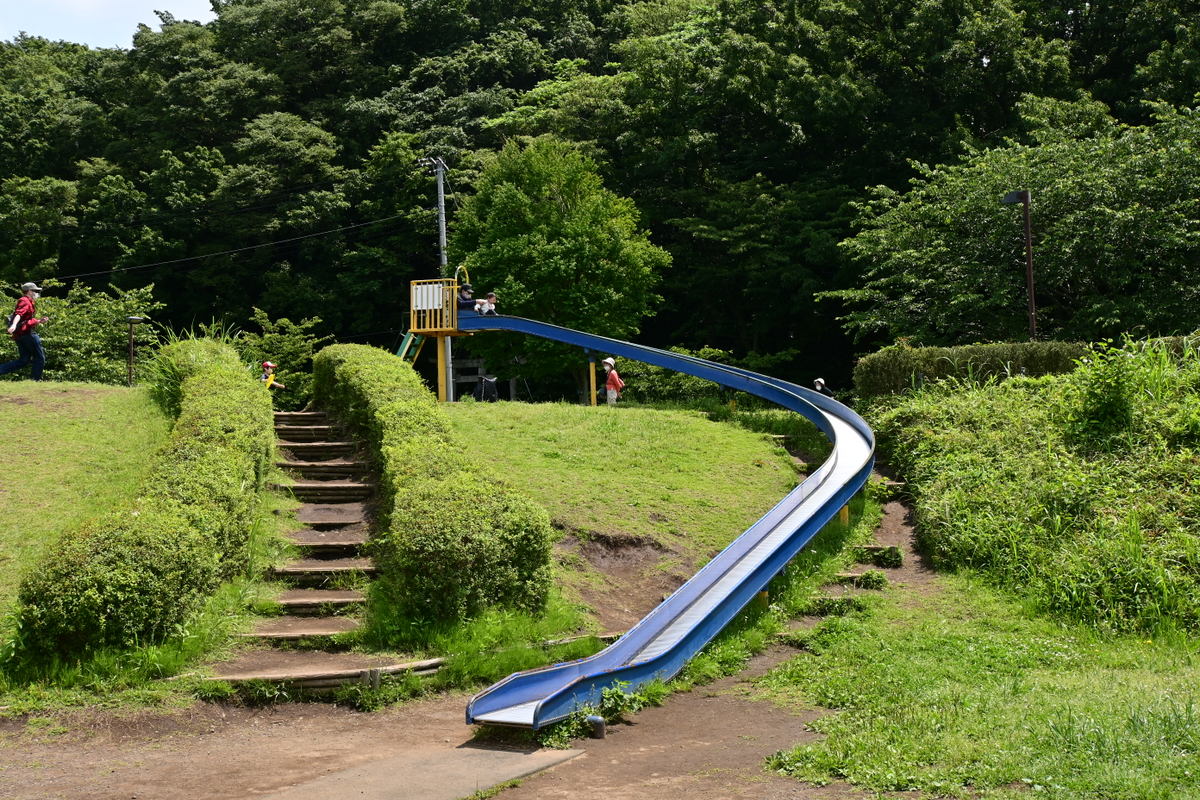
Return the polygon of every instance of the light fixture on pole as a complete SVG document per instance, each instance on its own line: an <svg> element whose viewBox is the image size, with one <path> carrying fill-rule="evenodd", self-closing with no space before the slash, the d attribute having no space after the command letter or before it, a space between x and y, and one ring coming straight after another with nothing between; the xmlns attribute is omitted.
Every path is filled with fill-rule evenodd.
<svg viewBox="0 0 1200 800"><path fill-rule="evenodd" d="M135 347L134 330L135 326L148 321L145 317L137 316L127 316L126 321L129 326L128 353L128 362L127 383L129 387L133 387L134 362L135 358Z"/></svg>
<svg viewBox="0 0 1200 800"><path fill-rule="evenodd" d="M1000 200L1004 204L1022 203L1024 212L1026 257L1026 277L1028 301L1028 319L1030 340L1035 339L1037 334L1035 294L1033 274L1033 262L1030 209L1031 199L1031 193L1028 189L1009 192Z"/></svg>

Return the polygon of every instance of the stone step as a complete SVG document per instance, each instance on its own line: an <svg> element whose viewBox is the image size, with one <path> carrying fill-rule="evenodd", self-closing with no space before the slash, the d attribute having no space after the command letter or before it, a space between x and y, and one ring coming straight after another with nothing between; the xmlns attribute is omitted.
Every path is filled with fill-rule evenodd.
<svg viewBox="0 0 1200 800"><path fill-rule="evenodd" d="M340 526L329 530L305 529L291 532L286 536L292 544L304 549L311 555L325 557L336 556L351 557L357 554L362 545L366 543L368 536L365 526Z"/></svg>
<svg viewBox="0 0 1200 800"><path fill-rule="evenodd" d="M321 461L344 458L355 455L357 448L357 443L349 441L298 442L282 439L276 442L279 448L298 460L315 461Z"/></svg>
<svg viewBox="0 0 1200 800"><path fill-rule="evenodd" d="M297 425L318 424L325 424L329 421L328 416L325 412L317 411L288 412L280 411L274 411L274 420L276 424L293 424Z"/></svg>
<svg viewBox="0 0 1200 800"><path fill-rule="evenodd" d="M313 558L299 559L274 568L270 572L270 577L277 580L286 580L294 585L307 586L324 586L336 578L360 575L373 576L377 571L372 559L359 557L342 558L322 559Z"/></svg>
<svg viewBox="0 0 1200 800"><path fill-rule="evenodd" d="M291 442L324 442L337 440L342 434L336 426L330 425L285 425L276 423L275 428L276 435L279 439Z"/></svg>
<svg viewBox="0 0 1200 800"><path fill-rule="evenodd" d="M327 461L282 460L276 462L276 466L298 475L304 479L309 480L349 479L366 475L370 468L364 461L345 459L331 459Z"/></svg>
<svg viewBox="0 0 1200 800"><path fill-rule="evenodd" d="M338 503L304 503L296 511L296 520L304 525L320 529L326 529L336 526L358 525L367 523L367 515L365 503L360 502L342 502Z"/></svg>
<svg viewBox="0 0 1200 800"><path fill-rule="evenodd" d="M298 481L292 484L273 484L271 488L289 491L297 499L308 502L332 504L348 501L363 500L369 497L374 489L374 484L358 481Z"/></svg>
<svg viewBox="0 0 1200 800"><path fill-rule="evenodd" d="M251 632L240 635L244 638L254 638L278 641L283 640L294 640L318 637L326 637L355 630L360 627L360 622L344 616L292 616L288 615L266 619L258 623Z"/></svg>
<svg viewBox="0 0 1200 800"><path fill-rule="evenodd" d="M317 589L292 589L282 593L277 600L287 614L294 616L331 616L339 612L359 608L365 603L365 594L355 590Z"/></svg>

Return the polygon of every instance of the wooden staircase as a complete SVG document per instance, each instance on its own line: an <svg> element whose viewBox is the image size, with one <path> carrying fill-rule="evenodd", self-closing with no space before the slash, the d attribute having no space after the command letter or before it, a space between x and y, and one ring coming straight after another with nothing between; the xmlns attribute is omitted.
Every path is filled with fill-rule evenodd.
<svg viewBox="0 0 1200 800"><path fill-rule="evenodd" d="M264 619L242 637L259 643L230 661L215 666L214 680L243 681L262 680L302 686L357 681L371 675L376 683L380 670L394 667L390 659L336 651L334 636L358 629L357 615L366 603L362 584L376 573L375 564L362 553L370 532L369 505L374 489L368 464L359 455L359 445L348 437L321 412L275 412L275 425L281 459L277 465L296 478L294 483L275 485L303 502L295 514L301 527L288 535L300 556L271 570L268 577L289 586L277 598L282 614ZM304 644L302 653L295 650L297 641Z"/></svg>

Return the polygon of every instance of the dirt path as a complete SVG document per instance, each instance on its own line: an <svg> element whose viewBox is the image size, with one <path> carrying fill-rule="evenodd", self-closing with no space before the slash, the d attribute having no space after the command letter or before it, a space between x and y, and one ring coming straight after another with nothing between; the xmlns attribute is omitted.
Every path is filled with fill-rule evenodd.
<svg viewBox="0 0 1200 800"><path fill-rule="evenodd" d="M193 800L218 800L263 796L325 775L393 757L400 752L457 748L471 741L472 729L463 723L466 695L443 696L369 715L322 703L251 709L202 704L183 711L121 715L105 711L85 711L44 720L0 720L0 798L7 800L152 800L184 797ZM868 796L845 785L813 787L763 772L762 760L772 752L814 739L806 724L825 711L817 709L785 709L744 697L747 682L789 657L792 651L777 647L757 658L739 675L670 698L664 706L641 711L628 723L610 727L608 739L577 742L585 754L500 793L501 800L525 800L593 796L614 800L676 800L846 798ZM899 544L905 551L905 566L887 572L892 585L910 591L936 591L933 574L912 550L912 530L903 504L889 503L876 539L882 544Z"/></svg>

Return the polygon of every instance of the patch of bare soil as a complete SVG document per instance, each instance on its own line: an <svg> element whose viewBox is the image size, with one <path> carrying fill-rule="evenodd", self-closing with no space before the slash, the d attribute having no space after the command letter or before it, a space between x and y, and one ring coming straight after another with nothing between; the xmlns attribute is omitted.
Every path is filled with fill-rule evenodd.
<svg viewBox="0 0 1200 800"><path fill-rule="evenodd" d="M0 797L16 800L155 800L160 799L219 800L258 796L414 748L454 748L470 743L473 731L462 722L467 696L454 694L368 715L327 704L289 704L266 708L247 708L200 704L182 713L122 715L86 712L58 717L52 725L20 720L0 721Z"/></svg>
<svg viewBox="0 0 1200 800"><path fill-rule="evenodd" d="M553 800L591 796L614 800L706 800L810 798L861 798L867 795L846 785L815 787L763 771L762 762L769 754L817 739L807 724L828 711L817 709L785 709L766 702L748 700L743 696L751 681L791 657L795 652L778 646L755 658L742 673L670 698L662 707L644 709L627 722L611 726L605 739L580 741L573 745L586 751L582 756L524 780L521 785L499 793L501 800Z"/></svg>
<svg viewBox="0 0 1200 800"><path fill-rule="evenodd" d="M614 535L589 532L585 537L571 532L557 543L560 553L579 555L589 563L595 572L597 580L579 587L582 600L593 609L602 631L625 631L636 623L689 578L678 568L664 569L662 564L676 554L657 541L643 537Z"/></svg>

